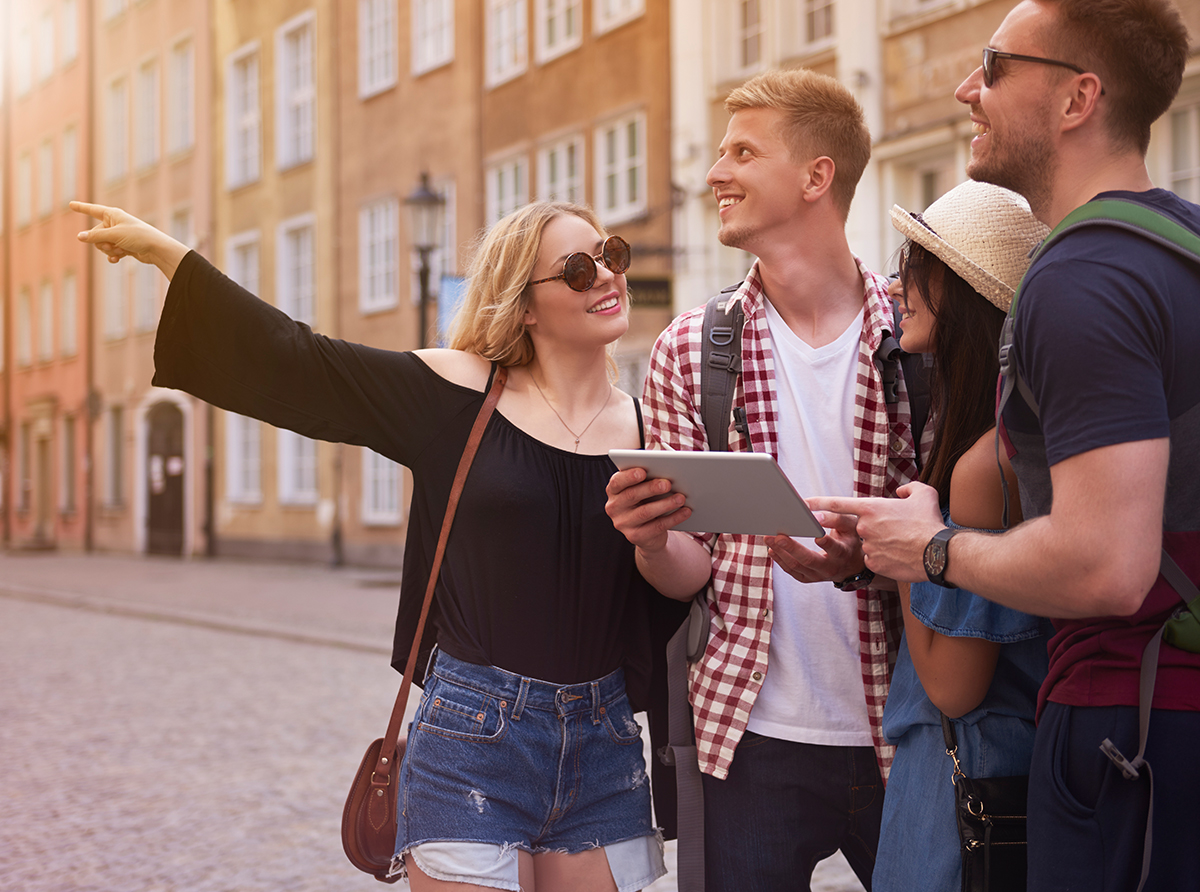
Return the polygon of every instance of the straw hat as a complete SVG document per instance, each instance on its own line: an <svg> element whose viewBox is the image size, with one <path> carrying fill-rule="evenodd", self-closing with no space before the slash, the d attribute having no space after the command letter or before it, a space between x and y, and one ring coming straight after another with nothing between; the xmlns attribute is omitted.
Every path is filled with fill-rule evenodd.
<svg viewBox="0 0 1200 892"><path fill-rule="evenodd" d="M1030 264L1029 253L1048 235L1049 229L1033 216L1025 199L1012 191L990 184L968 180L943 195L918 217L894 205L891 211L892 224L901 233L937 256L989 301L1005 312L1009 309L1016 289Z"/></svg>

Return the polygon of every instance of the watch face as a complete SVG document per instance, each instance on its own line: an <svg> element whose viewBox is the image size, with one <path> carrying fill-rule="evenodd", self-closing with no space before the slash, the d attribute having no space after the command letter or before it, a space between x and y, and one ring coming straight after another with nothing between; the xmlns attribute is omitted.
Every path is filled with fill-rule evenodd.
<svg viewBox="0 0 1200 892"><path fill-rule="evenodd" d="M940 576L945 570L947 562L947 549L945 541L933 540L927 546L924 557L924 564L927 575L931 577Z"/></svg>

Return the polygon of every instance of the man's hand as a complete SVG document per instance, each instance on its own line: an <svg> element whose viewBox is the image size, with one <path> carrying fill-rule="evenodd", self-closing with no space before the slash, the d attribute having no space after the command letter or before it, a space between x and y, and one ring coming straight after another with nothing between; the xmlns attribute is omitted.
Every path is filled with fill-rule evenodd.
<svg viewBox="0 0 1200 892"><path fill-rule="evenodd" d="M824 513L817 518L826 529L826 535L814 540L815 549L808 548L791 538L783 535L768 537L769 556L791 576L803 583L844 580L861 572L864 566L864 556L856 528L856 518L849 514Z"/></svg>
<svg viewBox="0 0 1200 892"><path fill-rule="evenodd" d="M897 498L865 498L814 497L806 500L811 510L858 516L857 535L862 539L862 553L867 567L877 574L906 582L926 581L923 560L924 550L932 536L947 525L943 521L936 489L914 481L897 489Z"/></svg>

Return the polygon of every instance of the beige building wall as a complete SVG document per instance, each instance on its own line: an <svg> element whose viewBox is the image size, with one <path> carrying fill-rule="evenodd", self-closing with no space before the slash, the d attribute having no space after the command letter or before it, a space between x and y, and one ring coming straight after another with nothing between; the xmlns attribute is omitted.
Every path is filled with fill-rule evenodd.
<svg viewBox="0 0 1200 892"><path fill-rule="evenodd" d="M96 290L94 335L96 418L93 429L98 483L94 495L95 545L97 549L178 554L204 553L208 548L210 410L206 404L180 392L151 387L154 334L168 282L155 268L127 259L113 266L97 251L88 252ZM97 124L91 160L97 183L90 200L123 208L203 252L211 252L213 228L212 201L213 142L210 117L212 75L211 2L177 3L162 0L98 4L94 31L96 65L90 91Z"/></svg>
<svg viewBox="0 0 1200 892"><path fill-rule="evenodd" d="M274 0L251 3L216 0L214 11L214 96L211 125L216 140L214 236L209 258L264 299L323 332L337 334L337 256L335 187L337 169L335 52L337 21L333 0ZM330 559L336 511L335 449L329 444L312 442L217 410L215 429L215 521L218 554Z"/></svg>

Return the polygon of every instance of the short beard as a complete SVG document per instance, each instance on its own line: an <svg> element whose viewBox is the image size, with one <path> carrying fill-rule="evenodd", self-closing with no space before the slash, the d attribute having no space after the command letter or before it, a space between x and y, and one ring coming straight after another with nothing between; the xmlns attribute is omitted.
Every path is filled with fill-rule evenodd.
<svg viewBox="0 0 1200 892"><path fill-rule="evenodd" d="M1017 137L1013 145L998 153L993 151L990 157L969 160L966 173L972 179L1006 188L1023 196L1036 216L1039 210L1048 206L1052 196L1052 185L1057 173L1058 159L1048 137L1026 133Z"/></svg>

